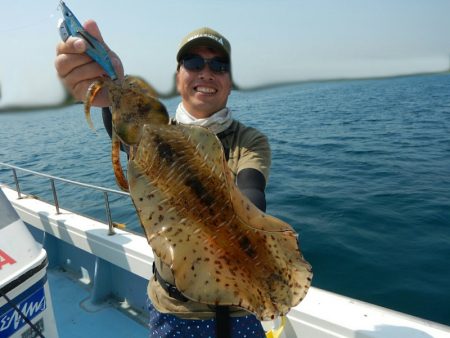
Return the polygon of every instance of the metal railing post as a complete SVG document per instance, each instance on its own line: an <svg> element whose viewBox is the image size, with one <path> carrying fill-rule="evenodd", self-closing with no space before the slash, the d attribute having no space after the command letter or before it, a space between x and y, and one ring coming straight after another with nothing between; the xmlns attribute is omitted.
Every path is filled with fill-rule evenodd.
<svg viewBox="0 0 450 338"><path fill-rule="evenodd" d="M53 195L54 203L56 210L56 214L60 214L59 205L56 190L55 186L54 179L50 179L52 190Z"/></svg>
<svg viewBox="0 0 450 338"><path fill-rule="evenodd" d="M16 172L17 171L13 168L12 168L14 179L16 187L16 190L18 194L18 198L21 199L22 197L21 198L21 194L18 178Z"/></svg>
<svg viewBox="0 0 450 338"><path fill-rule="evenodd" d="M109 203L108 195L106 191L103 192L104 196L105 202L106 215L109 227L108 235L114 235L115 233L113 224L111 214Z"/></svg>

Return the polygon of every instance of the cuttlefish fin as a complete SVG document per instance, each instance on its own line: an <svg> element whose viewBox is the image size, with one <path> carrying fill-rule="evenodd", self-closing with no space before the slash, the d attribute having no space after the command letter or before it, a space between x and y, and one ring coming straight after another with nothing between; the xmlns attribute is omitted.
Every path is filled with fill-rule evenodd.
<svg viewBox="0 0 450 338"><path fill-rule="evenodd" d="M223 177L223 181L227 183L231 200L234 208L238 214L247 224L250 227L261 230L267 230L280 232L293 230L288 224L274 217L264 213L259 209L244 195L239 191L238 187L234 184L230 170L222 170L228 168L225 157L222 150L222 145L215 135L202 127L194 126L184 126L181 130L185 135L185 137L195 144L197 144L196 149L200 157L205 159L205 161L217 176ZM212 154L218 154L215 156Z"/></svg>

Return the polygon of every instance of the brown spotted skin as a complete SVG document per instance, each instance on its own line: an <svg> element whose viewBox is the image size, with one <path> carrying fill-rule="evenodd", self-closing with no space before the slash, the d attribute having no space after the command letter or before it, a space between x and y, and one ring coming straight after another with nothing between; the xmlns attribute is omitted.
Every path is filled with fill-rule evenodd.
<svg viewBox="0 0 450 338"><path fill-rule="evenodd" d="M85 106L86 117L91 126L89 111L92 100L101 88L107 86L112 104L113 122L113 165L118 185L123 189L129 191L150 245L163 262L172 268L177 288L189 299L207 304L239 306L255 314L260 320L269 320L285 314L305 297L311 283L312 274L311 267L303 258L299 250L296 232L286 223L262 212L251 203L236 187L225 159L220 141L205 128L168 125L168 115L165 108L154 96L151 87L139 78L127 77L120 85L105 78L96 82L89 88ZM128 166L128 183L122 170L119 154L119 139L132 147Z"/></svg>
<svg viewBox="0 0 450 338"><path fill-rule="evenodd" d="M232 181L231 174L225 160L220 142L216 137L204 128L161 125L146 125L135 158L129 163L128 174L131 195L150 244L156 253L173 271L177 288L188 298L203 303L239 306L253 313L261 320L269 320L286 313L303 299L310 285L312 276L310 265L303 259L297 244L297 236L289 225L257 209L236 187Z"/></svg>

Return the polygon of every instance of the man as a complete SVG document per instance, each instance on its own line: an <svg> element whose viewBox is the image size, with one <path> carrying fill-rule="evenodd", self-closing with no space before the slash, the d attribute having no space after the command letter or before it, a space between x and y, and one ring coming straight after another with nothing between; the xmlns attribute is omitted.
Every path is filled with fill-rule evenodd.
<svg viewBox="0 0 450 338"><path fill-rule="evenodd" d="M176 57L177 62L176 87L181 97L181 102L171 123L199 125L204 126L216 134L222 143L228 164L241 191L258 207L263 211L266 207L264 190L268 177L271 160L270 148L266 137L257 130L245 126L232 118L227 102L232 87L231 68L231 46L227 39L217 32L209 28L202 28L188 34L182 41ZM179 337L210 337L216 332L216 337L265 337L264 332L260 323L254 316L241 309L233 307L217 307L199 303L187 299L176 289L171 269L155 257L154 276L148 286L151 336L166 337L176 337L179 331ZM104 71L84 53L86 47L84 41L79 39L71 38L58 44L55 66L64 84L77 100L83 100L88 87L97 78L104 75ZM103 107L105 126L110 129L110 120L109 103L106 93L100 93L92 104ZM100 32L94 21L88 21L84 26L91 34L103 42ZM123 66L116 54L109 52L120 79L124 76Z"/></svg>

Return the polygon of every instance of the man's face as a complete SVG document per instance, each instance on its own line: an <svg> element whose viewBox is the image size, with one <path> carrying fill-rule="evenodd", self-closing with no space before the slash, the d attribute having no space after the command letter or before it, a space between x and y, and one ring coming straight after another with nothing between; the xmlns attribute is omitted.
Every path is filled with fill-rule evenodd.
<svg viewBox="0 0 450 338"><path fill-rule="evenodd" d="M181 96L184 107L190 114L197 118L205 118L210 116L226 106L227 100L231 90L232 84L231 78L229 72L212 72L208 64L202 70L187 70L182 64L176 75L176 83L178 92ZM188 54L195 54L200 56L205 59L210 59L214 57L224 57L221 53L210 48L204 47L193 47Z"/></svg>

